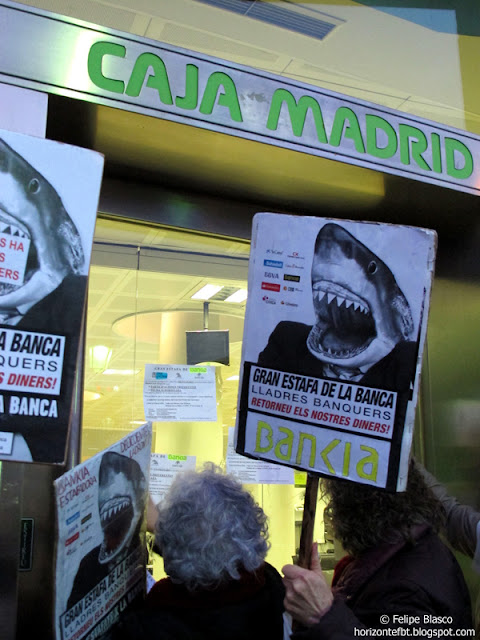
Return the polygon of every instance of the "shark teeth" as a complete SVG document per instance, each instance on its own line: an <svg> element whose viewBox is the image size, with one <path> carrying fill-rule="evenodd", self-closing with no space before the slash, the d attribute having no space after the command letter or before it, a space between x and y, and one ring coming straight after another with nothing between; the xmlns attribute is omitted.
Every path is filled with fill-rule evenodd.
<svg viewBox="0 0 480 640"><path fill-rule="evenodd" d="M314 301L318 302L322 301L325 296L327 296L327 304L330 305L334 303L340 308L343 304L347 310L353 305L353 309L367 315L370 313L368 306L359 300L354 300L346 296L339 295L332 292L328 292L322 289L317 289L313 291Z"/></svg>
<svg viewBox="0 0 480 640"><path fill-rule="evenodd" d="M313 302L316 318L316 323L309 334L307 345L311 353L320 359L324 358L331 362L340 361L344 363L366 349L376 335L375 321L367 301L340 283L326 280L320 280L313 283Z"/></svg>
<svg viewBox="0 0 480 640"><path fill-rule="evenodd" d="M130 505L130 500L125 499L118 502L109 508L102 511L101 517L101 521L104 522L110 521L113 518L119 513L125 510Z"/></svg>
<svg viewBox="0 0 480 640"><path fill-rule="evenodd" d="M134 511L131 498L127 495L117 495L103 503L100 508L100 519L104 537L99 554L99 562L103 564L109 561L120 552L127 542L128 538L128 534L134 519Z"/></svg>
<svg viewBox="0 0 480 640"><path fill-rule="evenodd" d="M29 238L28 234L19 228L12 224L4 222L0 220L0 233L7 234L16 237L25 238Z"/></svg>
<svg viewBox="0 0 480 640"><path fill-rule="evenodd" d="M342 345L344 346L323 346L322 344L325 331L324 329L314 325L311 330L307 339L307 347L312 354L321 360L322 356L337 361L342 360L344 361L356 356L366 350L372 341L374 337L369 337L361 344L355 346Z"/></svg>
<svg viewBox="0 0 480 640"><path fill-rule="evenodd" d="M120 513L126 510L130 506L131 502L130 498L125 497L123 498L118 498L111 500L109 500L107 504L103 506L100 515L102 524L109 522Z"/></svg>

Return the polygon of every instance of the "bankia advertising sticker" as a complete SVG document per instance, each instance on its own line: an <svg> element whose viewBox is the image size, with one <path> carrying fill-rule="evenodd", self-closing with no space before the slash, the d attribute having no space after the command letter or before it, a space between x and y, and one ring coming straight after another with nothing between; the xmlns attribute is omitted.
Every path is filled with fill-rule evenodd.
<svg viewBox="0 0 480 640"><path fill-rule="evenodd" d="M103 156L95 152L35 137L0 130L0 459L27 462L62 463L65 456L72 401L79 341L84 310L88 271L104 162Z"/></svg>
<svg viewBox="0 0 480 640"><path fill-rule="evenodd" d="M295 467L315 474L338 477L395 491L405 488L436 249L436 232L426 229L377 223L260 213L254 216L250 262L235 447L238 453Z"/></svg>
<svg viewBox="0 0 480 640"><path fill-rule="evenodd" d="M57 547L55 581L55 614L56 640L105 640L122 612L144 597L146 588L145 506L147 501L152 432L151 423L146 423L114 445L72 469L55 481L57 528Z"/></svg>

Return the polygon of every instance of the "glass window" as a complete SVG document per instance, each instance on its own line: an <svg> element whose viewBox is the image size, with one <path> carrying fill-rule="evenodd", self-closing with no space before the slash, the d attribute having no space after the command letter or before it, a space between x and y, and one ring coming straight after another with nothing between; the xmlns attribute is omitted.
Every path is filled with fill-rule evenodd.
<svg viewBox="0 0 480 640"><path fill-rule="evenodd" d="M228 436L235 424L245 302L227 302L227 296L247 286L249 243L245 241L100 218L97 222L89 281L82 438L82 461L122 438L145 421L143 402L144 369L146 364L186 364L186 330L220 329L229 331L229 365L216 365L217 422L153 422L152 453L195 456L197 468L209 460L225 468ZM268 560L279 569L296 555L299 546L304 490L301 478L296 485L247 485L249 489L268 515L271 545ZM222 287L206 304L191 297L207 283ZM323 532L322 506L320 502L316 538L323 543L325 553L332 552ZM157 578L163 575L161 560L155 557L154 574Z"/></svg>

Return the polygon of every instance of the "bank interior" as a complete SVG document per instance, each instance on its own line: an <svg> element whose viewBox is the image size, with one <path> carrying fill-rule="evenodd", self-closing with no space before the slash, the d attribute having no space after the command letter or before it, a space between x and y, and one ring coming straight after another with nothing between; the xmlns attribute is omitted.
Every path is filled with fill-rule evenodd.
<svg viewBox="0 0 480 640"><path fill-rule="evenodd" d="M245 302L228 302L228 296L247 287L251 218L257 210L348 219L379 221L433 228L438 232L438 249L414 439L414 453L461 499L479 508L480 400L480 351L477 347L480 317L479 206L475 195L126 111L53 94L49 96L47 137L101 151L106 161L89 277L79 460L85 460L120 439L144 422L143 379L145 364L181 364L186 362L185 331L204 329L205 301L192 297L208 283L222 288L208 302L209 329L229 329L229 365L215 365L218 413L217 422L154 422L152 452L196 457L197 468L206 460L225 466L228 437L235 424ZM226 59L462 129L480 135L480 91L472 62L479 51L480 17L467 11L471 3L433 2L254 2L288 10L312 23L321 19L332 27L326 36L307 35L291 28L232 12L230 5L196 0L165 0L161 3L95 2L69 3L61 0L35 0L26 4ZM279 569L297 555L306 478L298 473L292 485L247 485L269 516L271 549L267 559ZM319 500L315 535L327 562L338 551L323 518L324 503ZM467 559L458 556L474 596L479 585ZM20 465L26 494L33 477L28 465ZM160 557L154 556L154 577L164 575ZM27 576L18 577L20 591L33 589ZM99 360L99 347L107 347Z"/></svg>

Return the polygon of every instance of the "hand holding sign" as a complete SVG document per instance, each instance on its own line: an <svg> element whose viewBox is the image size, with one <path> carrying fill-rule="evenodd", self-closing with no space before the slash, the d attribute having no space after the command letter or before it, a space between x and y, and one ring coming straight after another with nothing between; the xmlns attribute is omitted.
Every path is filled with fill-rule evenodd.
<svg viewBox="0 0 480 640"><path fill-rule="evenodd" d="M282 568L285 577L283 581L285 586L286 592L284 603L285 608L295 621L299 622L305 626L310 626L318 622L330 607L333 601L333 595L322 571L318 556L318 550L317 543L313 543L311 551L310 570L294 565L287 565Z"/></svg>

